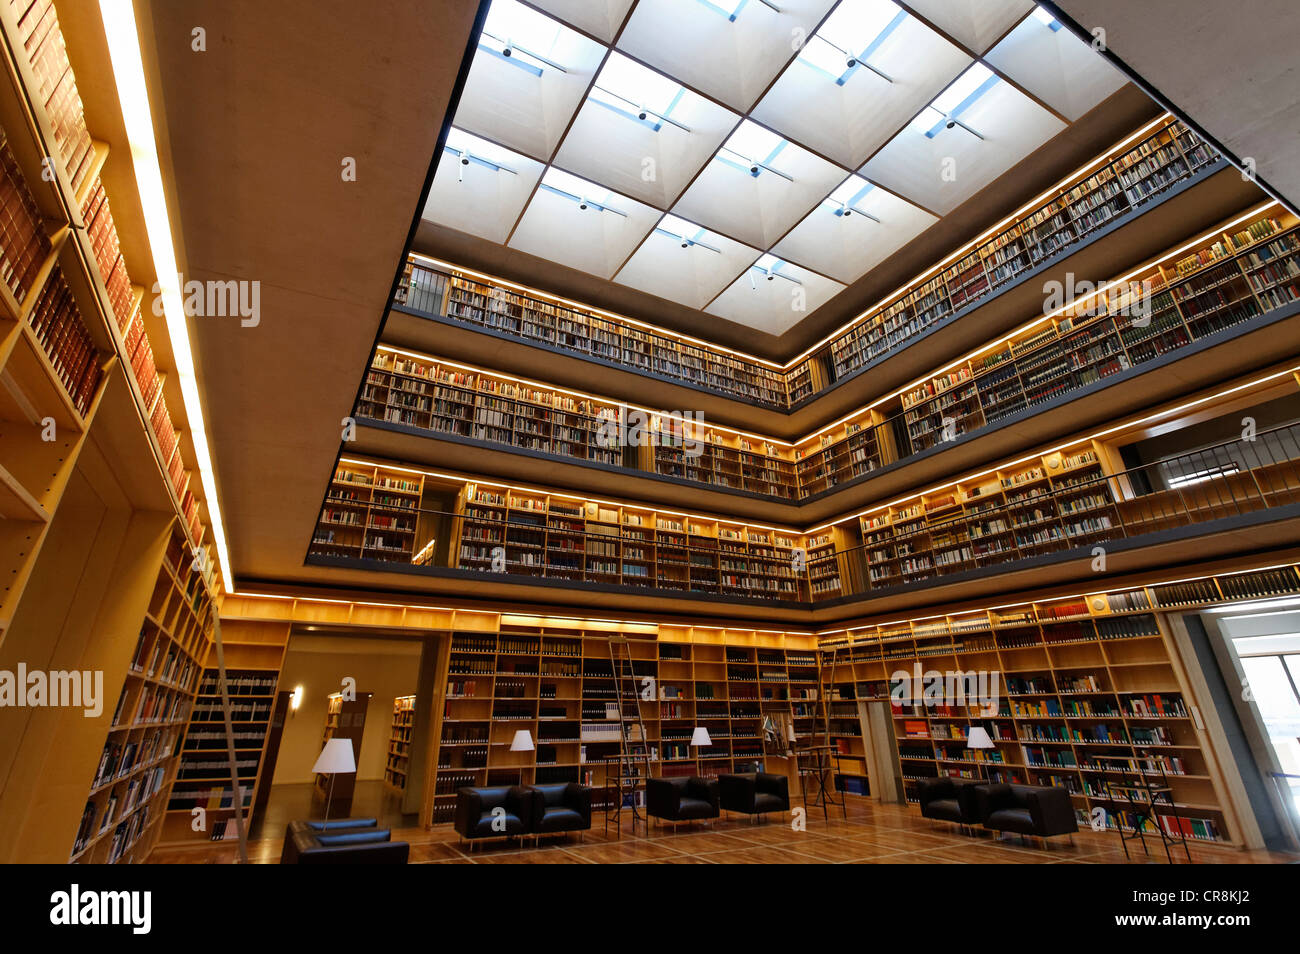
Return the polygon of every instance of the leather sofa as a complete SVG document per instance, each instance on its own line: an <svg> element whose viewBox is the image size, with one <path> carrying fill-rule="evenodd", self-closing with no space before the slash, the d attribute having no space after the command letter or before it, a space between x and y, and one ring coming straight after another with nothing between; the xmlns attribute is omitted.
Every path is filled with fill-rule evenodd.
<svg viewBox="0 0 1300 954"><path fill-rule="evenodd" d="M980 819L984 827L990 830L1043 838L1078 832L1078 824L1069 793L1061 787L1042 787L1012 784L985 784L976 786L975 791Z"/></svg>
<svg viewBox="0 0 1300 954"><path fill-rule="evenodd" d="M472 841L476 839L519 836L529 833L533 818L534 793L522 786L498 786L480 788L464 787L458 788L453 827L461 837Z"/></svg>
<svg viewBox="0 0 1300 954"><path fill-rule="evenodd" d="M728 811L760 816L772 812L788 812L790 808L789 789L789 780L787 776L762 772L755 773L723 774L718 777L720 807Z"/></svg>
<svg viewBox="0 0 1300 954"><path fill-rule="evenodd" d="M532 808L528 832L535 835L589 830L591 826L591 790L581 785L573 782L529 786Z"/></svg>
<svg viewBox="0 0 1300 954"><path fill-rule="evenodd" d="M650 778L646 782L646 806L647 814L663 821L678 822L717 818L720 813L719 780L691 776L684 777Z"/></svg>
<svg viewBox="0 0 1300 954"><path fill-rule="evenodd" d="M392 841L390 830L378 828L376 818L362 819L340 819L327 822L307 821L294 821L287 826L280 864L406 864L409 856L409 843Z"/></svg>
<svg viewBox="0 0 1300 954"><path fill-rule="evenodd" d="M967 826L981 824L982 819L975 789L985 783L975 780L945 777L921 780L918 793L922 817Z"/></svg>

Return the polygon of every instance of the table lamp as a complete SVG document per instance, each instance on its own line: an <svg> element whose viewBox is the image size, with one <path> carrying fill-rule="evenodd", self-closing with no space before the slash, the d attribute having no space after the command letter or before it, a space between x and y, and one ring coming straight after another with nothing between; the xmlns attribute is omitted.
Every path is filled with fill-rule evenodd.
<svg viewBox="0 0 1300 954"><path fill-rule="evenodd" d="M534 751L534 743L529 730L521 729L516 731L510 746L510 751Z"/></svg>

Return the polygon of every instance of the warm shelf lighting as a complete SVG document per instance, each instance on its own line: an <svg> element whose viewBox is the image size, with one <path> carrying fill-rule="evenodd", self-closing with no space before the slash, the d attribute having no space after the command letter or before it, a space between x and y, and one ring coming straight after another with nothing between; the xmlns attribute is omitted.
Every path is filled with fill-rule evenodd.
<svg viewBox="0 0 1300 954"><path fill-rule="evenodd" d="M206 501L211 530L225 584L233 589L234 581L196 375L171 228L132 0L100 0L100 9L150 247L164 309L164 314L198 469Z"/></svg>

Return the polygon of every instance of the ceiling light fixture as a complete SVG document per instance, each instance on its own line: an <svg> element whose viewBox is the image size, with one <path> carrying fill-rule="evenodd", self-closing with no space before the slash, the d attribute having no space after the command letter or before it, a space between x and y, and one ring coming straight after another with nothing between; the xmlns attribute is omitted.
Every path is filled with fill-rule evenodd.
<svg viewBox="0 0 1300 954"><path fill-rule="evenodd" d="M717 157L720 158L723 152L729 153L737 158L747 168L750 175L757 178L762 171L770 172L788 181L793 183L794 179L789 175L763 162L750 159L724 146L719 152Z"/></svg>
<svg viewBox="0 0 1300 954"><path fill-rule="evenodd" d="M181 392L208 513L213 540L226 586L233 589L235 580L231 566L207 433L178 275L177 262L138 35L132 0L100 0L100 10L151 252Z"/></svg>
<svg viewBox="0 0 1300 954"><path fill-rule="evenodd" d="M891 85L895 82L890 76L873 66L868 62L859 58L848 50L832 42L818 33L814 38L830 46L844 56L846 68L852 69L860 65Z"/></svg>
<svg viewBox="0 0 1300 954"><path fill-rule="evenodd" d="M598 84L594 84L593 89L633 107L636 111L636 119L645 122L651 117L674 126L688 133L692 131L689 127L661 113Z"/></svg>
<svg viewBox="0 0 1300 954"><path fill-rule="evenodd" d="M509 59L518 58L521 62L525 60L535 61L532 65L536 66L538 64L561 73L567 73L566 69L559 64L516 43L509 39L503 39L484 30L481 35L494 41L501 47L500 54L504 57Z"/></svg>

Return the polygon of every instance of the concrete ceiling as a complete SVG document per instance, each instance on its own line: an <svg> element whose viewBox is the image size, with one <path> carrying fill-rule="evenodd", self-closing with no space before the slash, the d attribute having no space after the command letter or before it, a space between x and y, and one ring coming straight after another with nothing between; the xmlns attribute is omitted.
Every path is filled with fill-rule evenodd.
<svg viewBox="0 0 1300 954"><path fill-rule="evenodd" d="M1189 3L1184 0L1057 0L1056 7L1090 32L1102 27L1109 50L1239 159L1254 158L1258 179L1295 208L1300 205L1300 94L1300 5L1293 0L1242 0L1232 3Z"/></svg>
<svg viewBox="0 0 1300 954"><path fill-rule="evenodd" d="M376 0L363 4L340 0L193 0L183 4L156 0L141 8L142 40L152 61L154 106L164 164L173 188L173 222L188 279L260 281L260 323L249 328L232 318L191 318L191 332L235 578L301 578L303 557L340 441L342 418L349 413L398 267L476 14L476 4L451 0ZM192 30L206 30L206 51L192 49ZM347 158L355 159L356 181L344 181Z"/></svg>

